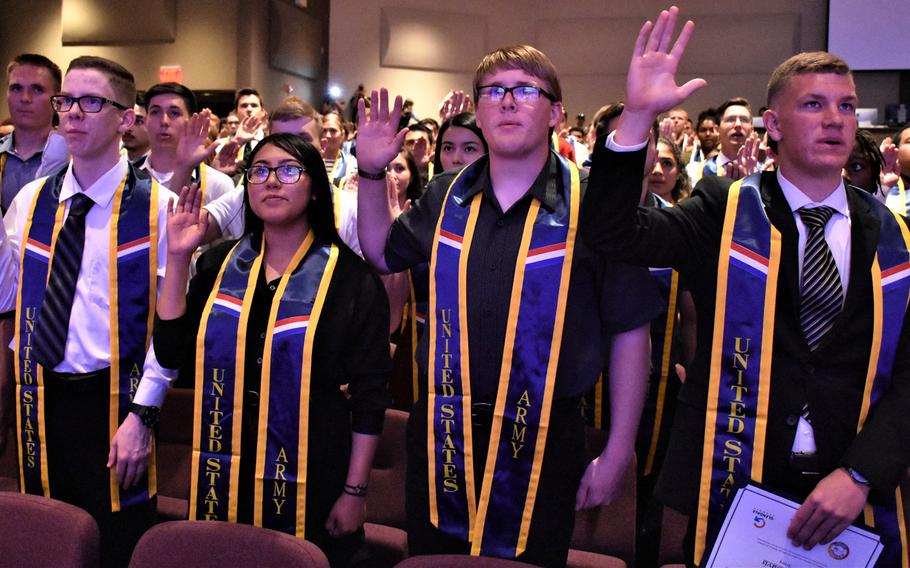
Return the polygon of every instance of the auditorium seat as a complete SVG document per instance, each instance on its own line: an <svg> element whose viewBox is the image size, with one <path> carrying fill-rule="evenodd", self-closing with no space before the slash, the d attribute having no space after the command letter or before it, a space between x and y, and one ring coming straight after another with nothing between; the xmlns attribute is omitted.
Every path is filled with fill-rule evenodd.
<svg viewBox="0 0 910 568"><path fill-rule="evenodd" d="M10 427L6 434L6 438L7 442L3 452L0 455L0 491L18 491L18 482L19 476L17 447L17 441L14 427Z"/></svg>
<svg viewBox="0 0 910 568"><path fill-rule="evenodd" d="M428 555L424 556L416 556L409 558L398 564L396 568L459 568L463 567L484 568L517 568L532 567L533 565L515 561L494 558L457 555Z"/></svg>
<svg viewBox="0 0 910 568"><path fill-rule="evenodd" d="M405 446L406 427L409 413L389 408L386 412L383 431L370 475L365 532L371 558L375 566L392 566L407 556L407 546L405 502L405 479L407 458Z"/></svg>
<svg viewBox="0 0 910 568"><path fill-rule="evenodd" d="M664 507L663 510L660 543L658 555L658 565L680 565L684 564L683 541L687 529L688 517L668 507Z"/></svg>
<svg viewBox="0 0 910 568"><path fill-rule="evenodd" d="M636 463L633 457L616 500L609 505L577 512L567 563L568 568L586 568L590 567L621 568L634 563L635 549L636 513ZM594 459L605 447L608 433L592 428L586 428L586 443L589 459Z"/></svg>
<svg viewBox="0 0 910 568"><path fill-rule="evenodd" d="M194 390L184 388L171 388L168 392L162 408L157 439L157 471L158 493L157 507L159 520L187 520L193 432Z"/></svg>
<svg viewBox="0 0 910 568"><path fill-rule="evenodd" d="M75 506L45 497L11 492L1 492L0 497L0 565L22 568L53 566L57 568L96 568L99 564L100 533L95 521L88 513Z"/></svg>
<svg viewBox="0 0 910 568"><path fill-rule="evenodd" d="M326 557L316 545L281 532L242 524L213 521L172 521L157 525L144 534L135 548L130 564L130 568L182 568L190 566L197 568L251 568L265 566L281 566L285 568L330 568Z"/></svg>

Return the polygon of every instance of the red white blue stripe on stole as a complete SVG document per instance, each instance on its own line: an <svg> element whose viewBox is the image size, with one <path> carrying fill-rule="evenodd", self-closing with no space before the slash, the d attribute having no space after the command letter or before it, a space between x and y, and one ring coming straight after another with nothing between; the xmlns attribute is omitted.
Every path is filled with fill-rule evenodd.
<svg viewBox="0 0 910 568"><path fill-rule="evenodd" d="M769 259L757 253L742 246L734 241L730 246L730 257L739 265L754 273L758 273L764 275L768 274Z"/></svg>
<svg viewBox="0 0 910 568"><path fill-rule="evenodd" d="M463 245L463 237L440 228L439 243L444 244L460 251Z"/></svg>
<svg viewBox="0 0 910 568"><path fill-rule="evenodd" d="M896 284L910 277L910 262L905 262L907 263L900 264L886 270L882 271L881 275L883 289Z"/></svg>
<svg viewBox="0 0 910 568"><path fill-rule="evenodd" d="M239 317L242 309L242 300L233 297L222 293L218 293L213 303L213 308L217 308Z"/></svg>
<svg viewBox="0 0 910 568"><path fill-rule="evenodd" d="M562 262L566 252L566 243L563 242L528 250L525 266L529 266L550 261L555 261Z"/></svg>
<svg viewBox="0 0 910 568"><path fill-rule="evenodd" d="M305 332L308 326L310 317L307 315L302 316L295 316L276 321L273 332L273 338L301 333Z"/></svg>
<svg viewBox="0 0 910 568"><path fill-rule="evenodd" d="M146 236L118 246L117 253L117 258L119 262L136 256L141 254L145 251L150 249L150 236Z"/></svg>
<svg viewBox="0 0 910 568"><path fill-rule="evenodd" d="M29 238L26 242L25 250L27 254L45 262L49 262L50 258L50 247L34 239Z"/></svg>

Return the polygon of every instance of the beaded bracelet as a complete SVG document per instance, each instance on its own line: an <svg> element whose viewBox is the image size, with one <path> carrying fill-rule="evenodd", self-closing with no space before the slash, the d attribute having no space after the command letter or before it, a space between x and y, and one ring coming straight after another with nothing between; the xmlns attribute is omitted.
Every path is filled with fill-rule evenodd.
<svg viewBox="0 0 910 568"><path fill-rule="evenodd" d="M345 484L343 490L346 494L357 497L365 497L367 493L367 485L355 485Z"/></svg>

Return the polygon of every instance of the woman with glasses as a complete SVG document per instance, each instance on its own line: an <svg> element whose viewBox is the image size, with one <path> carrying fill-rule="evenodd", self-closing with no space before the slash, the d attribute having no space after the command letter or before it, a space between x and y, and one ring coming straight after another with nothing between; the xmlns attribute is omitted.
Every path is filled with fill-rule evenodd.
<svg viewBox="0 0 910 568"><path fill-rule="evenodd" d="M199 258L196 274L185 295L190 257L205 235L207 216L201 215L199 191L185 187L168 221L167 274L159 296L155 340L161 363L195 375L196 395L189 518L247 523L286 532L318 544L334 566L348 566L360 560L364 549L363 527L367 482L387 402L385 384L390 365L388 347L388 303L380 281L340 240L334 226L329 180L319 152L297 135L273 134L259 143L249 157L245 178L246 234L238 241L221 244Z"/></svg>

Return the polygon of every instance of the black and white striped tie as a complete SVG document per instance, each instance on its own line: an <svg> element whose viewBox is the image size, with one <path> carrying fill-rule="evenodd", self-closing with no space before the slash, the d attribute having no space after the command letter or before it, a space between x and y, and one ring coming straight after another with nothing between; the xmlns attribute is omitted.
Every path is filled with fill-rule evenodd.
<svg viewBox="0 0 910 568"><path fill-rule="evenodd" d="M811 351L816 349L824 335L831 329L843 306L843 288L836 263L825 239L825 226L835 212L834 208L826 207L811 208L803 207L797 210L807 228L807 236L803 261L800 316L801 325L804 336Z"/></svg>
<svg viewBox="0 0 910 568"><path fill-rule="evenodd" d="M35 347L37 360L48 370L53 369L63 360L72 306L84 248L85 232L85 217L94 202L84 194L78 193L71 198L70 210L56 241L50 274L35 333Z"/></svg>

